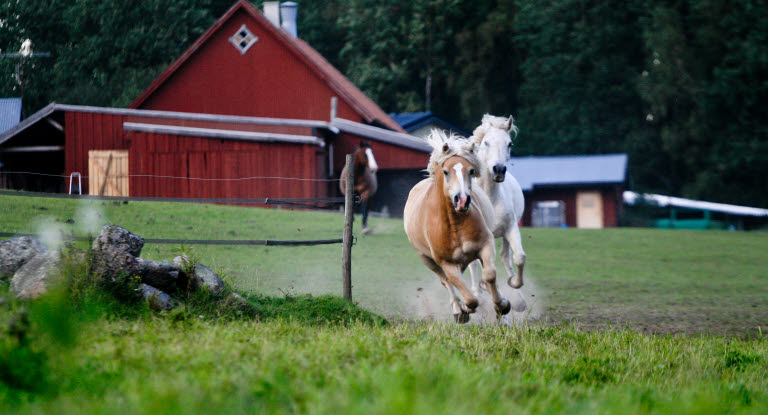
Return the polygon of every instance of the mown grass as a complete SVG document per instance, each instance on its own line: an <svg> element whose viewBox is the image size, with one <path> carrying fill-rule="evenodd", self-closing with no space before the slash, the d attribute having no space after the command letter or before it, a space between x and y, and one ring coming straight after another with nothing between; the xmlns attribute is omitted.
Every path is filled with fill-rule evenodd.
<svg viewBox="0 0 768 415"><path fill-rule="evenodd" d="M83 326L75 346L36 346L49 352L46 369L37 371L37 388L13 390L0 382L0 413L137 413L141 414L220 413L352 413L368 414L419 413L596 413L648 414L653 413L764 413L768 408L766 339L741 340L706 336L645 335L631 330L587 332L568 327L534 325L521 328L462 326L419 322L380 326L361 323L311 326L288 318L259 322L238 320L213 322L205 319L177 320L155 316L129 320L102 320Z"/></svg>
<svg viewBox="0 0 768 415"><path fill-rule="evenodd" d="M587 413L648 414L768 413L768 340L763 333L767 321L765 255L768 242L765 234L617 229L599 231L523 229L531 278L525 292L530 303L544 304L542 319L511 328L492 325L455 326L430 319L402 319L436 281L410 251L398 220L371 218L376 234L360 238L353 252L354 298L365 307L400 317L387 325L378 317L334 296L306 296L340 291L339 247L273 248L193 247L194 255L223 274L230 287L246 295L247 310L203 294L186 299L186 305L174 312L157 312L140 303L128 308L104 293L80 289L27 304L14 300L0 287L0 341L0 413L27 414L178 413L510 413L533 414ZM315 239L336 235L341 227L340 214L168 204L97 204L103 222L116 223L146 237ZM83 233L81 206L65 201L0 197L2 231L37 231L41 213L71 233ZM147 246L142 256L162 261L191 247ZM29 325L17 330L22 307L28 313ZM644 330L695 334L646 334Z"/></svg>
<svg viewBox="0 0 768 415"><path fill-rule="evenodd" d="M523 291L535 314L550 322L567 321L590 328L621 327L628 325L651 333L706 332L733 335L756 335L758 327L766 328L768 320L768 234L718 231L684 231L624 228L596 230L522 228L524 246L528 255L527 278ZM97 232L101 223L115 223L148 238L273 239L326 239L340 236L344 218L338 213L252 208L229 206L153 203L76 202L36 198L0 197L0 207L5 214L0 221L0 231L33 232L56 225L71 233ZM400 220L370 217L374 235L359 235L353 251L353 298L360 306L388 317L441 319L448 316L447 295L435 276L421 263L408 243ZM249 293L278 296L341 294L341 246L289 247L196 246L146 245L141 256L156 260L169 260L182 251L193 251L204 263L222 274L233 287ZM504 274L500 262L496 267Z"/></svg>

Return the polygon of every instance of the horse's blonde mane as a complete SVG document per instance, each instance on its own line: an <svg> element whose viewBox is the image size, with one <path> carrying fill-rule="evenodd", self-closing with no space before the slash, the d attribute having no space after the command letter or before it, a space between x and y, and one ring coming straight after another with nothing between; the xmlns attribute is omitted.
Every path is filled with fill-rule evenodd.
<svg viewBox="0 0 768 415"><path fill-rule="evenodd" d="M480 145L489 128L498 128L510 132L514 132L515 138L518 133L518 128L514 123L514 119L512 116L504 117L493 116L489 114L485 114L482 119L481 124L473 131L473 135L468 139L476 145Z"/></svg>
<svg viewBox="0 0 768 415"><path fill-rule="evenodd" d="M442 129L433 129L425 138L427 142L433 149L426 170L432 178L437 170L438 171L445 161L454 156L458 156L467 160L475 170L475 177L479 177L480 167L480 161L474 150L475 145L465 138L461 136L451 133L447 134Z"/></svg>

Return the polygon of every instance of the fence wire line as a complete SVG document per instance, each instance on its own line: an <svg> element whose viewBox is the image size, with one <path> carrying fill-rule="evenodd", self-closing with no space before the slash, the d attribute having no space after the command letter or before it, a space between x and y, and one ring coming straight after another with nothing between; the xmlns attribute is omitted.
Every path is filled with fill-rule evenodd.
<svg viewBox="0 0 768 415"><path fill-rule="evenodd" d="M255 176L235 178L206 178L190 177L176 176L154 175L117 175L99 176L101 175L93 177L108 178L137 177L144 177L172 179L194 180L199 181L240 181L261 179L278 180L306 181L319 182L336 182L340 181L340 178L332 179L316 179L302 178L271 176ZM20 174L44 176L50 177L71 178L67 175L50 174L44 173L16 171L0 171L0 175L5 174ZM88 178L91 176L81 175L80 178Z"/></svg>
<svg viewBox="0 0 768 415"><path fill-rule="evenodd" d="M215 240L193 239L144 238L145 243L154 244L166 244L209 245L273 246L308 246L343 243L343 238L318 240ZM20 237L24 236L35 237L39 235L27 233L0 232L0 238L11 237ZM63 239L69 241L92 241L94 237L74 236L63 236Z"/></svg>
<svg viewBox="0 0 768 415"><path fill-rule="evenodd" d="M26 192L0 189L0 196L34 197L62 199L92 200L101 201L126 201L151 202L205 203L247 204L287 205L306 206L317 206L321 204L344 204L344 197L314 198L201 198L179 198L147 197L116 196L82 195L76 194L33 192ZM359 196L355 196L355 203L359 202Z"/></svg>

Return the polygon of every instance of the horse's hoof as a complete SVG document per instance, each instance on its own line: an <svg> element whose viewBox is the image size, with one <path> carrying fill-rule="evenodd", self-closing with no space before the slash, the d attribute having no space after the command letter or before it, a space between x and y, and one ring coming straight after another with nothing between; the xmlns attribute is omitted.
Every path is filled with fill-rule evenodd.
<svg viewBox="0 0 768 415"><path fill-rule="evenodd" d="M366 226L362 228L362 234L367 235L371 234L372 233L372 229Z"/></svg>
<svg viewBox="0 0 768 415"><path fill-rule="evenodd" d="M463 310L468 313L474 313L479 306L479 300L476 298L470 298L467 300L465 300L465 302L461 304Z"/></svg>
<svg viewBox="0 0 768 415"><path fill-rule="evenodd" d="M496 312L498 316L502 316L507 314L510 312L511 308L511 303L506 298L502 299L501 304L495 304L494 307Z"/></svg>
<svg viewBox="0 0 768 415"><path fill-rule="evenodd" d="M517 289L519 289L523 284L522 278L521 278L517 276L511 276L508 280L507 282L510 287Z"/></svg>
<svg viewBox="0 0 768 415"><path fill-rule="evenodd" d="M506 315L498 315L497 313L497 317L499 325L510 327L512 326L512 323L511 323Z"/></svg>
<svg viewBox="0 0 768 415"><path fill-rule="evenodd" d="M465 324L469 322L470 318L469 314L465 312L462 312L458 314L454 314L454 319L456 323L461 324Z"/></svg>

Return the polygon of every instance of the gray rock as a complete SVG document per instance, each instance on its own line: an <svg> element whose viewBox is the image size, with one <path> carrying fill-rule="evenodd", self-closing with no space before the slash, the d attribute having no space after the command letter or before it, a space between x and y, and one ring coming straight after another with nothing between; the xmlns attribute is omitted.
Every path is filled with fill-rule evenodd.
<svg viewBox="0 0 768 415"><path fill-rule="evenodd" d="M171 310L177 306L177 302L166 293L142 282L140 288L144 299L149 303L151 307L156 309Z"/></svg>
<svg viewBox="0 0 768 415"><path fill-rule="evenodd" d="M231 305L241 308L245 308L247 305L247 300L239 294L235 292L232 292L227 298L227 302Z"/></svg>
<svg viewBox="0 0 768 415"><path fill-rule="evenodd" d="M139 276L142 282L166 292L174 292L187 289L188 278L183 270L170 264L138 258L119 248L111 245L101 245L99 249L94 249L91 271L107 281L116 282L122 277Z"/></svg>
<svg viewBox="0 0 768 415"><path fill-rule="evenodd" d="M91 271L97 275L108 281L113 282L117 281L118 277L123 276L141 275L142 267L136 257L123 250L111 245L103 245L98 249L94 249L91 267Z"/></svg>
<svg viewBox="0 0 768 415"><path fill-rule="evenodd" d="M206 266L196 262L189 276L189 281L192 289L196 290L204 288L215 294L221 292L224 288L224 282L215 272ZM178 256L173 259L173 265L182 269L189 269L191 264L189 258L185 256Z"/></svg>
<svg viewBox="0 0 768 415"><path fill-rule="evenodd" d="M38 255L31 259L16 271L11 281L10 288L11 292L21 299L34 299L46 292L51 282L60 277L61 259L60 253L56 251L49 251Z"/></svg>
<svg viewBox="0 0 768 415"><path fill-rule="evenodd" d="M115 247L128 253L135 257L139 256L145 242L143 238L130 232L120 226L114 225L105 225L100 234L94 241L92 245L94 251L102 249L107 246Z"/></svg>
<svg viewBox="0 0 768 415"><path fill-rule="evenodd" d="M140 258L135 258L140 268L139 274L143 282L166 292L175 292L179 290L186 290L188 285L188 278L184 271L178 267L174 266L170 264L147 260Z"/></svg>
<svg viewBox="0 0 768 415"><path fill-rule="evenodd" d="M46 246L36 238L26 236L0 241L0 282L9 279L19 269L32 258L47 251Z"/></svg>

